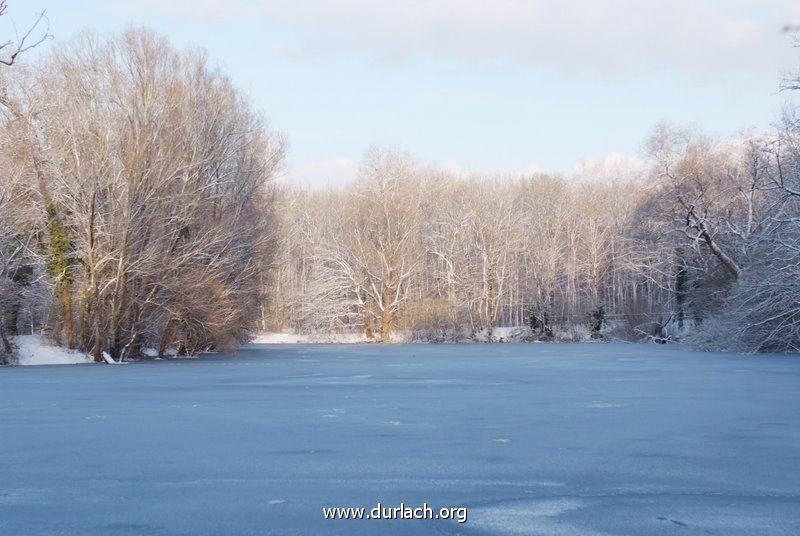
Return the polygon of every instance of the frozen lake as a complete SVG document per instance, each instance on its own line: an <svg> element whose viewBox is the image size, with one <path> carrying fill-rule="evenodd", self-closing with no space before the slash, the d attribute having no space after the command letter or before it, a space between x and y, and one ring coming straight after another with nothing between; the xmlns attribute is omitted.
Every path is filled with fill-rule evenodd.
<svg viewBox="0 0 800 536"><path fill-rule="evenodd" d="M202 359L139 363L120 367L87 365L0 368L0 535L315 535L319 534L610 535L800 535L800 359L775 356L749 357L692 353L673 347L634 345L540 345L251 346L234 356L206 356ZM468 521L324 520L322 507L373 507L379 502L385 506L468 507Z"/></svg>

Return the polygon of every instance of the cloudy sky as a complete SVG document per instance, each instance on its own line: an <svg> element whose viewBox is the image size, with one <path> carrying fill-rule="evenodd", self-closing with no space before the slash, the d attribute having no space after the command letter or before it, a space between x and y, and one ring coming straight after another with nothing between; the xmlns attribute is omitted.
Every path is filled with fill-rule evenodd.
<svg viewBox="0 0 800 536"><path fill-rule="evenodd" d="M168 35L176 46L198 45L206 48L291 142L287 180L317 185L342 183L354 174L358 161L371 143L405 149L422 160L462 171L570 171L585 159L636 157L648 132L660 121L699 125L712 134L725 135L747 128L767 128L778 118L782 96L777 93L780 74L800 67L800 49L794 49L782 26L800 24L800 2L792 0L222 0L9 0L9 17L22 26L37 11L46 9L56 41L66 41L82 27L111 33L131 24L148 25Z"/></svg>

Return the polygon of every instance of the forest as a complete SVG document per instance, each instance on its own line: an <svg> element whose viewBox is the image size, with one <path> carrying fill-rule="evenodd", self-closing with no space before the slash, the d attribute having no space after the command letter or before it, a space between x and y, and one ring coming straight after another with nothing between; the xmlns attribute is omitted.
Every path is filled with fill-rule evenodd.
<svg viewBox="0 0 800 536"><path fill-rule="evenodd" d="M176 50L163 35L138 27L108 38L87 32L59 45L49 43L41 19L21 37L2 46L0 72L0 362L11 358L16 335L42 333L56 344L85 352L101 362L103 352L117 360L234 349L261 331L325 334L350 333L369 341L501 341L511 327L521 340L570 340L685 341L701 349L749 352L796 352L800 350L800 109L788 100L779 125L767 132L746 131L724 140L703 134L698 127L655 125L636 164L588 166L581 173L460 176L394 148L372 147L364 156L357 179L339 188L313 189L288 186L281 181L288 143L202 49ZM787 76L780 87L788 95L800 88L800 78Z"/></svg>

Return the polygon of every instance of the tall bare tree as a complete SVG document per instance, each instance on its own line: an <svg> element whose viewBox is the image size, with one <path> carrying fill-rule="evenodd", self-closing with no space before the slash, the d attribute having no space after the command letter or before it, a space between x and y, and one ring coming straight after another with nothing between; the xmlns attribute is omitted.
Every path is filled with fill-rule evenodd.
<svg viewBox="0 0 800 536"><path fill-rule="evenodd" d="M164 353L169 346L190 354L209 347L231 346L247 337L258 317L261 271L268 266L267 229L270 208L267 182L282 162L283 140L271 132L225 76L210 65L203 51L175 52L164 38L148 30L132 29L107 41L86 33L47 56L20 81L7 97L15 116L5 124L7 133L19 141L13 150L31 186L26 197L41 215L41 254L50 276L58 306L53 336L68 346L89 350L100 361L104 352L122 359L147 344Z"/></svg>

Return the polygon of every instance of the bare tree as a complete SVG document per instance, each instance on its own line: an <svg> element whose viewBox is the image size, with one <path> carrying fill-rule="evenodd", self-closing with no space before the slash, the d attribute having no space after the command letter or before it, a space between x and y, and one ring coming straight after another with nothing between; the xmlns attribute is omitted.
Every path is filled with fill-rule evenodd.
<svg viewBox="0 0 800 536"><path fill-rule="evenodd" d="M12 349L10 337L17 333L18 316L21 303L20 284L26 280L25 274L29 267L24 265L21 261L30 238L30 234L20 233L18 229L21 215L19 176L13 162L6 159L3 163L3 176L0 180L0 364L5 364ZM50 38L47 21L43 11L23 33L0 44L0 64L10 68L22 54L34 48ZM11 106L8 97L8 84L12 75L7 68L0 72L0 107L6 116L3 120L12 119L17 111ZM8 155L16 140L12 138L2 139L3 156ZM0 16L6 15L8 6L6 0L0 0Z"/></svg>
<svg viewBox="0 0 800 536"><path fill-rule="evenodd" d="M15 37L0 44L0 64L7 66L13 65L17 60L20 55L36 47L52 37L49 31L49 22L43 10L28 27L22 33L18 33ZM7 15L7 0L0 0L0 16Z"/></svg>
<svg viewBox="0 0 800 536"><path fill-rule="evenodd" d="M15 113L5 126L9 136L16 136L15 157L34 187L27 191L27 201L41 213L41 262L47 266L59 307L52 335L68 346L85 349L101 361L103 352L123 359L147 345L163 353L170 347L189 354L211 347L232 346L246 339L258 314L261 273L268 265L269 180L283 159L283 141L269 130L222 73L210 67L203 51L175 52L165 39L149 31L134 29L105 42L88 33L49 55L7 95Z"/></svg>
<svg viewBox="0 0 800 536"><path fill-rule="evenodd" d="M538 336L553 337L553 324L588 324L588 313L604 308L617 315L645 296L654 310L670 302L668 248L652 245L646 254L636 255L638 242L626 235L647 188L633 177L572 183L560 178L539 174L533 177L474 177L462 180L438 169L424 169L393 151L373 151L368 157L359 180L343 189L318 192L285 191L286 204L282 210L286 231L281 260L273 272L272 287L279 290L282 308L270 309L287 318L273 322L303 331L361 330L366 339L388 340L393 332L406 329L419 339L438 340L473 338L494 340L497 327L538 325Z"/></svg>

